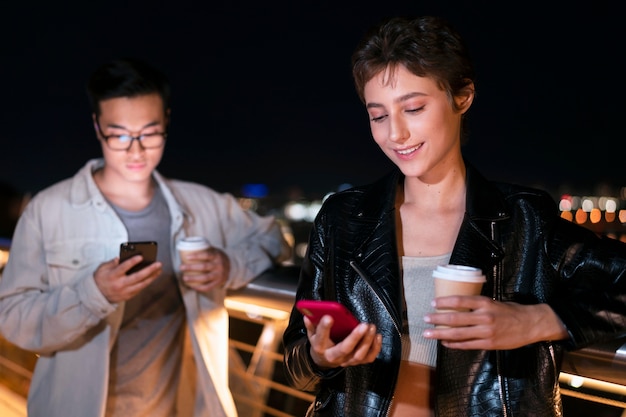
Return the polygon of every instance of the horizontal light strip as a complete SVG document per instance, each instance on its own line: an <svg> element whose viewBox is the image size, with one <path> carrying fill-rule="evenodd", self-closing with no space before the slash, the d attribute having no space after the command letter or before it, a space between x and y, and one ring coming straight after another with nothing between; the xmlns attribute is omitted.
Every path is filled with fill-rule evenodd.
<svg viewBox="0 0 626 417"><path fill-rule="evenodd" d="M243 302L231 299L227 297L225 300L225 308L235 310L242 312L251 317L263 317L278 320L288 320L290 313L285 311Z"/></svg>
<svg viewBox="0 0 626 417"><path fill-rule="evenodd" d="M614 406L626 409L626 402L610 398L614 396L620 396L626 399L626 386L618 384L585 377L578 375L561 372L559 379L562 394L587 400ZM593 391L595 394L591 394L587 391ZM581 392L577 390L583 390L586 392ZM602 397L603 393L607 396Z"/></svg>

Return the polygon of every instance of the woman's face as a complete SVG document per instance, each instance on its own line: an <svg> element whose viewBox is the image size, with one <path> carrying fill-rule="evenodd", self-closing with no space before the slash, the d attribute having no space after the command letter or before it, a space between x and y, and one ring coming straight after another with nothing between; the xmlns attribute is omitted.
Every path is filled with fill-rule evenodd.
<svg viewBox="0 0 626 417"><path fill-rule="evenodd" d="M470 107L473 97L473 85L465 96L454 98L461 110L455 110L446 92L439 88L432 78L415 76L403 66L398 66L393 73L388 70L383 71L366 83L364 90L365 103L370 119L370 127L374 140L391 161L396 164L407 177L418 177L425 181L432 180L463 163L460 149L461 121L462 114Z"/></svg>

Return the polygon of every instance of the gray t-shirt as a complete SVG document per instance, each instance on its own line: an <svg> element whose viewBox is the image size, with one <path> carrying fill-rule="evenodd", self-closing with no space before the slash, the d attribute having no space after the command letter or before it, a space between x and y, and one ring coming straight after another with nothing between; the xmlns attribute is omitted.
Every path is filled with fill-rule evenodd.
<svg viewBox="0 0 626 417"><path fill-rule="evenodd" d="M176 414L176 395L182 358L182 340L184 334L185 316L183 303L172 264L170 247L171 243L171 217L165 200L158 186L153 199L144 210L132 212L113 206L128 230L129 241L154 241L158 243L157 260L163 263L163 273L149 286L136 296L125 303L123 320L118 337L112 349L110 371L109 390L106 417L170 417Z"/></svg>

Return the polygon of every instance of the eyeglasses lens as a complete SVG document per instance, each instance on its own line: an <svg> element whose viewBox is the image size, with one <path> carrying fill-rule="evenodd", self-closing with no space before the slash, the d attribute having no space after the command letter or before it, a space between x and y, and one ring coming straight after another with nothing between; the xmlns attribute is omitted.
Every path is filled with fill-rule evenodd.
<svg viewBox="0 0 626 417"><path fill-rule="evenodd" d="M128 135L112 135L107 137L107 143L110 148L116 150L126 150L130 148L133 140L138 140L143 148L149 149L150 148L157 148L163 146L165 139L165 135L162 133L152 133L135 137Z"/></svg>

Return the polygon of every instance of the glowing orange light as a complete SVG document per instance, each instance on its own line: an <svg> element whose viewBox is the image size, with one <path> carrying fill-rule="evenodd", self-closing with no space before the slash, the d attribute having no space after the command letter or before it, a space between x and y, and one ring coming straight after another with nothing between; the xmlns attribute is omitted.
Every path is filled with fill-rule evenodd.
<svg viewBox="0 0 626 417"><path fill-rule="evenodd" d="M606 211L608 212L605 212L605 218L606 222L610 223L615 221L616 217L616 214L613 210L613 212Z"/></svg>
<svg viewBox="0 0 626 417"><path fill-rule="evenodd" d="M600 222L602 218L602 212L597 208L593 208L590 213L589 216L590 221L595 224L596 223Z"/></svg>
<svg viewBox="0 0 626 417"><path fill-rule="evenodd" d="M587 220L587 216L588 218L587 212L581 208L576 211L575 218L576 223L581 224L585 223Z"/></svg>

